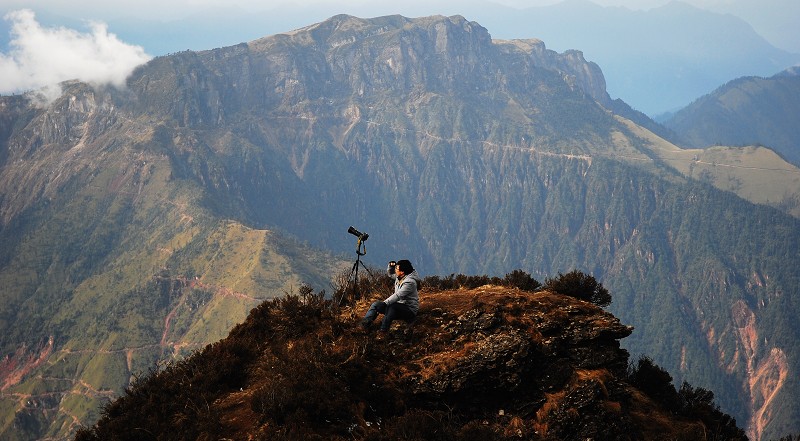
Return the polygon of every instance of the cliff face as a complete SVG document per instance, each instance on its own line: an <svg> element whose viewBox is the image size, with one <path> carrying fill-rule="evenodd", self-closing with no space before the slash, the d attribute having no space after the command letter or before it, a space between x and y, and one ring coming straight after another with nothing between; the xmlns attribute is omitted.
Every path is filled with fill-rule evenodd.
<svg viewBox="0 0 800 441"><path fill-rule="evenodd" d="M527 439L699 439L720 429L706 426L697 418L677 417L628 382L626 374L628 355L618 342L633 331L607 312L589 303L546 291L534 293L490 285L477 288L430 293L424 290L420 314L414 326L396 322L386 337L361 330L358 323L369 302L363 301L351 308L336 309L314 296L289 298L260 305L227 338L142 381L106 408L105 415L95 426L81 431L76 439L130 439L137 430L156 438L168 432L173 439Z"/></svg>
<svg viewBox="0 0 800 441"><path fill-rule="evenodd" d="M593 101L609 103L602 72L596 64L587 62L578 50L560 54L547 49L540 40L493 41L485 28L460 16L448 17L437 16L413 19L397 16L364 19L342 15L296 31L267 37L244 44L205 52L186 52L155 59L131 75L129 86L137 101L137 110L179 121L187 127L211 127L234 123L246 116L277 118L300 114L316 121L368 118L377 122L385 122L385 107L375 107L388 101L401 106L389 114L397 119L405 113L413 127L444 117L433 112L414 116L408 102L426 97L439 99L442 105L450 105L453 100L481 100L485 105L501 111L527 87L538 87L540 96L552 96L562 93L561 86L569 87L579 96L590 96L590 100L577 99L584 105ZM542 102L525 101L518 104L525 109L540 106ZM445 134L455 128L441 127Z"/></svg>
<svg viewBox="0 0 800 441"><path fill-rule="evenodd" d="M3 202L0 206L0 221L4 226L17 217L25 210L44 199L52 199L58 196L59 192L86 173L92 173L102 166L102 161L114 144L109 139L119 127L116 120L119 116L109 94L80 83L65 84L69 92L44 108L32 104L12 110L0 105L0 112L7 121L5 125L0 121L0 132L7 130L12 136L2 142L3 156L7 157L0 174L0 186L3 190Z"/></svg>

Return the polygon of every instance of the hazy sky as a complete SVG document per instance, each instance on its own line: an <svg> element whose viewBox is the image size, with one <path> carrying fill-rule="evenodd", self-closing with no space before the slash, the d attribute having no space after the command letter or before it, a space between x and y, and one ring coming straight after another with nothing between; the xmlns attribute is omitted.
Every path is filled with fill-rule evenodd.
<svg viewBox="0 0 800 441"><path fill-rule="evenodd" d="M46 8L51 12L70 16L83 15L89 18L105 17L112 18L116 15L121 15L148 18L158 16L168 19L182 18L199 9L214 7L240 7L247 10L256 11L268 10L282 4L296 5L300 4L311 5L341 5L347 7L358 7L373 6L377 3L406 5L413 3L453 4L458 2L439 0L418 1L414 0L397 1L379 0L272 0L268 1L258 0L113 0L0 0L0 10L5 11L22 8ZM647 9L668 3L671 0L591 0L595 3L606 6L623 6L633 9ZM562 0L493 0L497 3L520 8L549 5L560 2ZM732 0L688 0L685 2L701 7L718 4L732 3Z"/></svg>
<svg viewBox="0 0 800 441"><path fill-rule="evenodd" d="M0 0L0 13L4 14L10 11L25 8L37 11L45 10L52 13L74 18L109 20L121 17L131 17L169 21L188 17L203 9L216 8L240 8L248 11L259 12L273 9L282 5L337 6L353 11L360 10L395 9L398 13L424 5L429 8L440 6L450 9L456 5L469 3L469 0L282 0L92 0ZM697 7L719 12L747 9L746 4L751 3L754 9L774 9L783 5L791 5L798 0L680 0ZM619 6L634 10L650 9L666 4L673 0L590 0L594 3L603 6ZM489 0L496 3L517 8L522 8L551 5L564 0Z"/></svg>
<svg viewBox="0 0 800 441"><path fill-rule="evenodd" d="M236 9L256 13L274 10L282 5L307 6L309 11L334 10L364 17L397 13L414 17L414 12L456 14L459 8L473 0L309 0L294 1L272 0L0 0L0 28L10 35L0 35L0 94L7 94L55 84L62 80L75 78L94 83L120 83L135 66L148 60L150 56L135 41L122 41L106 23L133 18L155 22L165 22L188 19L210 9L216 9L222 13ZM763 36L779 47L774 39L796 43L796 48L783 45L782 49L800 53L800 38L782 37L780 33L792 33L800 22L800 0L683 0L697 7L718 12L730 12L749 22ZM671 0L591 0L596 4L638 10L662 6ZM497 3L517 8L552 5L562 0L493 0ZM211 43L209 49L239 42ZM47 20L70 24L42 24L46 15ZM309 24L328 17L309 19Z"/></svg>
<svg viewBox="0 0 800 441"><path fill-rule="evenodd" d="M430 7L440 5L450 8L461 3L467 3L471 0L285 0L112 0L0 0L0 13L5 13L12 10L25 8L37 10L44 10L69 17L77 18L110 20L121 16L153 19L172 20L184 18L202 9L215 8L240 8L248 11L259 12L276 8L282 5L316 5L339 6L352 10L364 9L395 8L402 14L403 9L409 9L424 5ZM724 11L732 5L750 2L768 8L775 0L760 1L754 0L680 0L698 7L711 10ZM648 9L664 5L673 0L590 0L594 3L603 6L620 6L635 10ZM489 0L495 3L518 8L522 8L551 5L564 0ZM795 0L777 0L784 3L797 1Z"/></svg>

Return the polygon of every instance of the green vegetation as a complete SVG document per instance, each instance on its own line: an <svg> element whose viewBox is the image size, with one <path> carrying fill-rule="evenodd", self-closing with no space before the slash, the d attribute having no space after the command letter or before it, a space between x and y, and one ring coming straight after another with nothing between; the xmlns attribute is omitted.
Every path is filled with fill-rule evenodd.
<svg viewBox="0 0 800 441"><path fill-rule="evenodd" d="M629 130L646 141L647 148L654 160L673 168L686 177L710 184L721 190L734 193L748 201L773 207L799 218L800 216L800 170L797 165L789 162L779 153L766 147L760 146L733 147L719 146L689 149L681 148L651 134L629 121L625 123Z"/></svg>
<svg viewBox="0 0 800 441"><path fill-rule="evenodd" d="M733 80L707 95L700 98L674 115L663 124L676 132L683 141L694 147L704 147L716 145L738 146L751 145L758 145L770 147L793 164L800 165L800 156L796 148L800 140L800 129L796 123L796 116L800 110L800 76L793 74L779 74L770 78L746 77Z"/></svg>
<svg viewBox="0 0 800 441"><path fill-rule="evenodd" d="M705 439L734 440L746 441L747 437L742 429L736 426L736 420L720 411L713 401L714 396L713 392L700 388L695 388L686 382L682 384L680 390L676 390L672 382L672 377L664 370L658 366L648 357L642 356L635 365L631 364L628 373L628 378L632 385L640 389L660 404L674 413L683 417L699 417L708 430L705 434Z"/></svg>
<svg viewBox="0 0 800 441"><path fill-rule="evenodd" d="M47 436L63 436L76 429L76 422L96 419L98 407L129 384L130 378L161 360L179 357L223 336L266 296L294 286L304 273L320 287L328 265L335 265L337 260L288 238L275 239L270 231L248 228L234 221L217 221L196 201L197 185L171 178L168 166L156 156L141 156L130 162L123 156L103 156L110 162L97 173L79 174L53 197L31 207L0 231L3 250L0 280L5 285L0 311L0 324L5 324L0 340L2 352L16 358L11 365L22 369L37 356L43 342L53 335L56 351L40 366L0 396L0 409L8 409L0 427L0 437L40 438ZM23 410L15 393L31 393L34 397L67 396L38 410ZM22 344L27 351L13 355Z"/></svg>
<svg viewBox="0 0 800 441"><path fill-rule="evenodd" d="M557 277L546 279L543 288L549 290L590 302L602 307L608 306L611 302L611 296L606 288L592 276L577 270L573 270L565 274L559 273Z"/></svg>

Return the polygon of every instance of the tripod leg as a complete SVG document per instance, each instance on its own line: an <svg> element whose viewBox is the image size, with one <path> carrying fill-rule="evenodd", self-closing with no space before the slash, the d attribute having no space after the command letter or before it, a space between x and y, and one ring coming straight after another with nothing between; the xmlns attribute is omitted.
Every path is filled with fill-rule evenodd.
<svg viewBox="0 0 800 441"><path fill-rule="evenodd" d="M354 274L353 295L352 299L354 302L360 300L359 289L358 269L360 262L360 256L359 254L356 261L354 264Z"/></svg>
<svg viewBox="0 0 800 441"><path fill-rule="evenodd" d="M360 262L357 258L352 267L347 280L347 284L351 286L345 286L338 303L341 307L346 301L357 300L359 299L358 286L358 266ZM351 288L353 293L350 299L346 299Z"/></svg>

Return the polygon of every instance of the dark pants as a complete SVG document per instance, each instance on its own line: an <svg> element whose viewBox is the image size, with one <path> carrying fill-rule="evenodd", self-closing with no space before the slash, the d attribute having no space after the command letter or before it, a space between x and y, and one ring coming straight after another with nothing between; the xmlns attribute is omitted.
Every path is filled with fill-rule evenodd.
<svg viewBox="0 0 800 441"><path fill-rule="evenodd" d="M379 313L384 314L380 329L383 331L388 331L391 325L394 320L403 320L409 322L414 320L415 314L406 304L396 303L389 305L382 301L375 301L370 307L362 321L366 326L376 319Z"/></svg>

